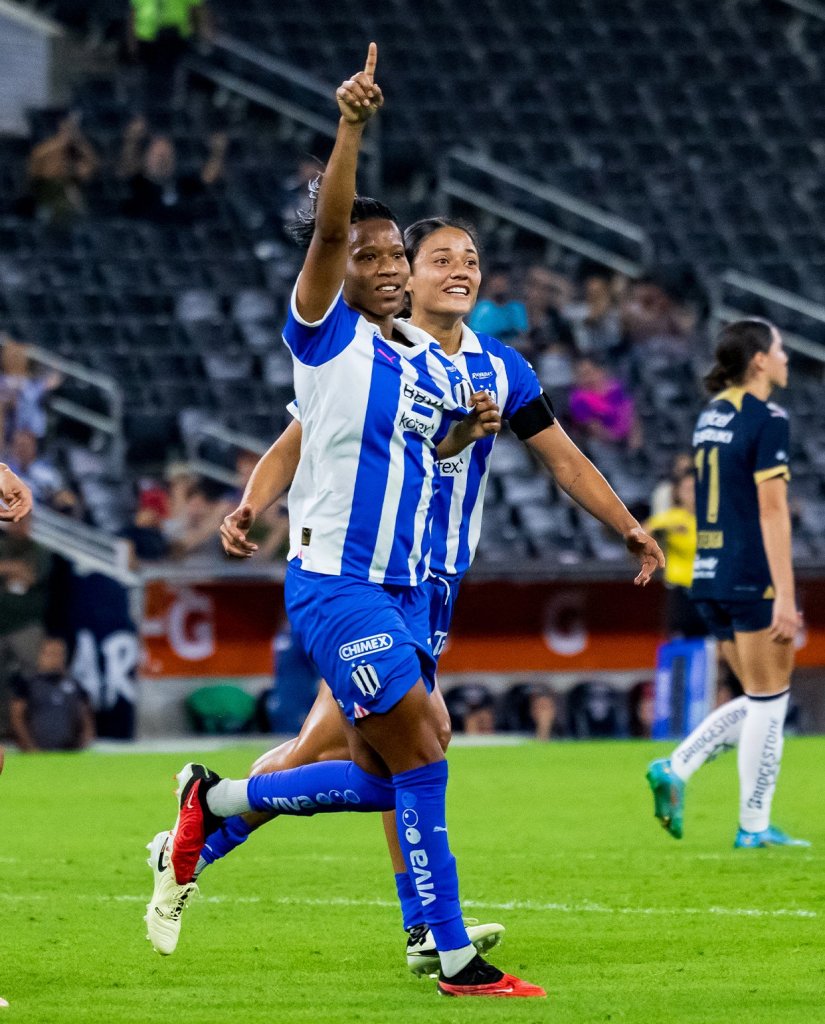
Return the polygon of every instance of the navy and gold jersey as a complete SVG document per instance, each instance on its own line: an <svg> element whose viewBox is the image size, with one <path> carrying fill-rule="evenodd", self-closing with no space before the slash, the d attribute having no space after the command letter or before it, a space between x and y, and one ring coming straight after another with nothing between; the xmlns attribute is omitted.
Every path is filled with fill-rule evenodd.
<svg viewBox="0 0 825 1024"><path fill-rule="evenodd" d="M755 600L773 597L771 579L760 527L757 487L764 480L780 476L789 481L789 426L787 413L777 405L759 399L741 388L729 388L715 396L699 417L693 437L696 472L697 547L691 595L698 600Z"/></svg>

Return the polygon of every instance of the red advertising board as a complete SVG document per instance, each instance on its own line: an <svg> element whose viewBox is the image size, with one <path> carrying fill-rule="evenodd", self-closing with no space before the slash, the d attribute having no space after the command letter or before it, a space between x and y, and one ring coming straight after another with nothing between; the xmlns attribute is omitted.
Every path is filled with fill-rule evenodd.
<svg viewBox="0 0 825 1024"><path fill-rule="evenodd" d="M662 639L663 587L657 582L642 590L629 582L546 582L476 581L471 578L462 587L451 634L440 663L443 672L527 672L531 671L652 670L656 648ZM147 586L143 627L144 655L143 678L187 676L208 677L266 675L272 672L272 639L284 618L282 583L233 580L181 586L155 581ZM825 581L807 581L800 585L806 628L800 639L797 663L802 666L825 666Z"/></svg>

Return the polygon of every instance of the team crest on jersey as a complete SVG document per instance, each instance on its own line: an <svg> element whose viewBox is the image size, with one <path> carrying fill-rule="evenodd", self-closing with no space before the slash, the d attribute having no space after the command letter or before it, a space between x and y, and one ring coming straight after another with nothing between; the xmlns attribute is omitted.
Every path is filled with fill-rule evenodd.
<svg viewBox="0 0 825 1024"><path fill-rule="evenodd" d="M352 673L351 678L362 694L366 697L374 697L381 686L378 675L374 667L368 664L364 664L357 667Z"/></svg>

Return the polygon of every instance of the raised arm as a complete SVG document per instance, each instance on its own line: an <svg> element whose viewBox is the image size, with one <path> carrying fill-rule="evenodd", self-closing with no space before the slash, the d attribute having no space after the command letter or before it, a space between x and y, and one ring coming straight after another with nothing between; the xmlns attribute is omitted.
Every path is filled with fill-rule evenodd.
<svg viewBox="0 0 825 1024"><path fill-rule="evenodd" d="M373 82L377 59L377 45L371 42L364 70L347 80L337 90L336 97L341 115L334 147L319 189L314 231L297 284L296 303L299 315L307 322L314 323L322 318L332 303L344 279L347 260L351 213L356 191L356 171L364 126L383 104L381 89Z"/></svg>
<svg viewBox="0 0 825 1024"><path fill-rule="evenodd" d="M758 483L757 488L761 532L775 595L770 632L771 638L780 643L787 643L793 640L799 627L799 615L796 607L792 559L791 524L787 498L787 482L784 476L775 476Z"/></svg>
<svg viewBox="0 0 825 1024"><path fill-rule="evenodd" d="M299 422L293 421L258 462L247 484L238 508L224 518L220 528L220 535L224 550L228 555L245 558L251 557L257 550L257 546L247 540L247 534L258 516L268 508L292 483L300 457L302 437L302 429Z"/></svg>
<svg viewBox="0 0 825 1024"><path fill-rule="evenodd" d="M655 540L646 533L592 462L580 451L557 422L525 441L553 476L560 487L585 510L621 536L627 548L641 562L641 569L634 581L638 585L646 585L657 569L665 566L664 556Z"/></svg>

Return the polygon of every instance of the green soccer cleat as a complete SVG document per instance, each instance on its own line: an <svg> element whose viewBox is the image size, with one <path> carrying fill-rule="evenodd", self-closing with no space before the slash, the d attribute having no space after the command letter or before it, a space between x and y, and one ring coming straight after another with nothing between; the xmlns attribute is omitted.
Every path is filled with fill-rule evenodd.
<svg viewBox="0 0 825 1024"><path fill-rule="evenodd" d="M749 832L739 827L734 843L734 849L749 848L762 848L774 846L799 847L810 848L811 842L791 837L778 828L770 825L767 829L757 832Z"/></svg>
<svg viewBox="0 0 825 1024"><path fill-rule="evenodd" d="M683 820L685 785L673 772L670 759L665 758L655 760L649 765L646 776L654 797L654 814L660 820L663 827L676 839L681 839L683 835Z"/></svg>

